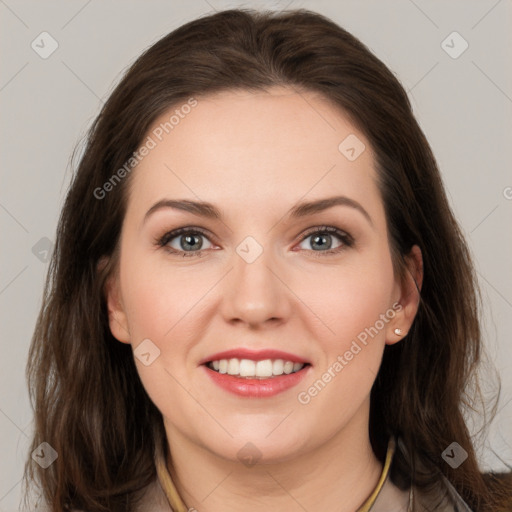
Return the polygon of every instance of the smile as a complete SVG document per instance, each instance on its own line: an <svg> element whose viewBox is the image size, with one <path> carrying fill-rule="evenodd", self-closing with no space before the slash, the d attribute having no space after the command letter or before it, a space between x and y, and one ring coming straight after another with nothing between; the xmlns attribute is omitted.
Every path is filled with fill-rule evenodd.
<svg viewBox="0 0 512 512"><path fill-rule="evenodd" d="M206 372L211 381L223 390L235 395L248 398L265 398L274 396L298 385L303 379L311 368L311 364L288 361L281 359L266 359L258 361L232 358L212 361L206 363L201 366Z"/></svg>
<svg viewBox="0 0 512 512"><path fill-rule="evenodd" d="M297 372L303 368L306 364L290 361L286 361L282 359L267 359L256 361L248 359L242 359L232 358L230 359L222 359L213 361L207 364L209 368L222 374L226 374L239 377L264 379Z"/></svg>

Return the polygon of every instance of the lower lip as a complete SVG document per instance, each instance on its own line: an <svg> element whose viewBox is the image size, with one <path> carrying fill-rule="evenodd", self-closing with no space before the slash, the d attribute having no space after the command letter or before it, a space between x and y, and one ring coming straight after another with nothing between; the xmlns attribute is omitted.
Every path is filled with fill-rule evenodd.
<svg viewBox="0 0 512 512"><path fill-rule="evenodd" d="M223 389L236 395L245 397L264 398L274 396L295 386L303 379L308 372L310 365L305 366L300 370L294 373L282 375L265 379L257 379L243 378L220 373L209 368L205 364L203 367L213 382Z"/></svg>

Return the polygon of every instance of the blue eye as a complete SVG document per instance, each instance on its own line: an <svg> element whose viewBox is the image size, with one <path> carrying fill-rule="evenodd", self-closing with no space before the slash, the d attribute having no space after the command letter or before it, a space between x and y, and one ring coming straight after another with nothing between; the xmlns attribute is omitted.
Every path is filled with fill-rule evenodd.
<svg viewBox="0 0 512 512"><path fill-rule="evenodd" d="M316 256L321 256L340 252L346 248L352 246L354 242L352 237L347 233L337 228L330 226L324 226L320 227L316 227L302 238L301 243L309 239L312 239L309 243L311 249L304 249L312 252ZM338 244L333 246L333 239L338 239ZM315 247L320 250L314 250Z"/></svg>
<svg viewBox="0 0 512 512"><path fill-rule="evenodd" d="M164 247L173 253L180 254L185 257L192 256L200 256L205 248L202 239L208 239L204 233L197 228L192 228L186 227L184 228L180 228L166 234L157 242L160 246Z"/></svg>

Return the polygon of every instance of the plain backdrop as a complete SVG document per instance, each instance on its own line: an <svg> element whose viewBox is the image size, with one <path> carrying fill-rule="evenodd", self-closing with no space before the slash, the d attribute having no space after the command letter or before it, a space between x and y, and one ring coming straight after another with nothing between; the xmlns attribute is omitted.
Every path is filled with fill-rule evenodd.
<svg viewBox="0 0 512 512"><path fill-rule="evenodd" d="M452 205L473 252L483 293L485 340L489 359L501 374L502 387L497 416L479 456L483 467L499 470L512 463L512 344L509 337L512 329L512 194L511 151L512 74L511 70L512 6L509 0L424 1L420 0L354 0L230 2L220 0L156 1L28 1L0 0L1 73L0 77L1 133L1 158L0 219L1 229L0 302L1 306L0 409L0 512L18 510L22 472L33 421L24 376L28 348L39 308L58 217L70 178L69 156L125 70L143 50L171 30L200 15L233 7L252 7L276 10L305 7L328 16L362 40L397 75L409 94L416 116L436 155Z"/></svg>

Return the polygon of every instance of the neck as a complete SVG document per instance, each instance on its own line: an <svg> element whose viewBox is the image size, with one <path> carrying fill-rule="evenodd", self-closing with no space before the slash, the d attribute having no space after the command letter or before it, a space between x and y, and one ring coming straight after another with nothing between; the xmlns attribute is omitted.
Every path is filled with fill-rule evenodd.
<svg viewBox="0 0 512 512"><path fill-rule="evenodd" d="M270 463L259 463L248 467L237 461L230 461L216 455L195 443L186 436L166 424L166 431L173 463L169 470L174 483L181 497L188 507L196 509L200 512L211 512L221 510L228 512L243 510L249 512L259 512L265 510L285 510L291 512L309 510L336 510L340 512L352 512L361 506L376 486L382 470L382 465L374 455L368 436L368 411L364 409L363 414L356 415L351 422L321 445L285 461Z"/></svg>

